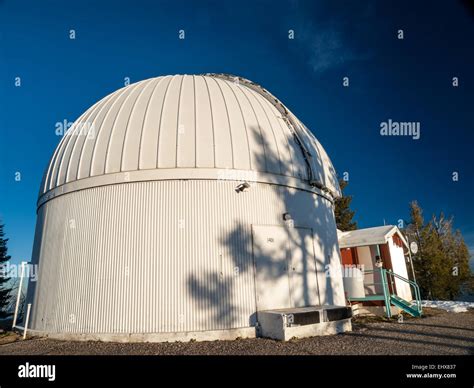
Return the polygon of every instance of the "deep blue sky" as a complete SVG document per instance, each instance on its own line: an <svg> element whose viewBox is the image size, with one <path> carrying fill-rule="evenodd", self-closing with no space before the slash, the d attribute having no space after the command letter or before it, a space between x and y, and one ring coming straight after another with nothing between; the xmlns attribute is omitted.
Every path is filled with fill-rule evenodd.
<svg viewBox="0 0 474 388"><path fill-rule="evenodd" d="M326 149L339 173L350 172L350 182L347 192L354 196L353 204L360 228L408 219L408 203L416 198L424 209L426 217L442 211L455 217L455 226L461 229L470 248L474 253L474 173L473 162L474 126L474 15L459 2L453 1L350 1L276 1L220 2L162 1L0 1L0 217L6 225L10 253L16 261L30 259L34 233L37 194L44 168L60 139L55 133L55 124L64 120L72 121L96 101L123 85L125 76L134 81L167 74L218 72L237 74L261 84L282 100L314 133ZM416 121L421 123L421 139L379 136L380 122L390 119L397 121ZM452 182L452 171L459 171L459 182ZM345 75L351 80L348 88L341 86ZM178 40L179 29L185 30L186 40ZM288 40L288 29L295 30L295 40ZM397 40L398 29L404 29L404 40ZM452 79L459 77L459 88L452 87ZM76 30L76 40L69 39L70 29ZM15 77L21 77L21 87L15 87ZM15 172L21 172L21 181L15 181Z"/></svg>

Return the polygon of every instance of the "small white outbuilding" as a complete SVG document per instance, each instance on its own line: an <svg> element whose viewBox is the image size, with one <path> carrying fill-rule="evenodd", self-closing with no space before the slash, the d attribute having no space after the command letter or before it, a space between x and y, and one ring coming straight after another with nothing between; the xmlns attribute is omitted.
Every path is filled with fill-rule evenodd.
<svg viewBox="0 0 474 388"><path fill-rule="evenodd" d="M263 88L243 78L209 74L167 76L149 79L120 89L97 102L78 119L59 143L46 169L38 201L36 231L32 264L39 264L39 282L30 284L28 297L33 306L29 328L36 333L65 338L153 341L176 339L212 339L256 336L260 311L311 306L346 306L341 275L325 276L325 266L340 264L333 205L340 192L334 169L324 149L309 130L278 100Z"/></svg>
<svg viewBox="0 0 474 388"><path fill-rule="evenodd" d="M361 303L365 306L385 306L385 311L389 308L396 312L400 309L418 317L421 313L421 307L419 289L415 280L408 241L398 228L394 224L343 232L338 229L338 238L341 251L341 263L346 267L344 280L346 296L353 303ZM360 272L346 271L353 268ZM362 276L353 276L359 272Z"/></svg>

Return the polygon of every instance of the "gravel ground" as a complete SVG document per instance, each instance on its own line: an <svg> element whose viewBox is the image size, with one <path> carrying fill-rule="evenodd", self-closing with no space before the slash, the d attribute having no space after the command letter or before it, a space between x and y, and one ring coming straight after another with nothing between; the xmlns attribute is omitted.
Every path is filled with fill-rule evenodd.
<svg viewBox="0 0 474 388"><path fill-rule="evenodd" d="M108 354L121 355L306 355L461 355L474 354L474 310L455 314L426 308L424 318L406 318L402 324L393 319L389 321L381 318L361 318L353 319L353 332L332 336L294 339L285 343L266 339L243 339L232 341L226 341L175 343L138 343L76 342L34 338L23 341L12 333L0 336L0 355L104 355Z"/></svg>

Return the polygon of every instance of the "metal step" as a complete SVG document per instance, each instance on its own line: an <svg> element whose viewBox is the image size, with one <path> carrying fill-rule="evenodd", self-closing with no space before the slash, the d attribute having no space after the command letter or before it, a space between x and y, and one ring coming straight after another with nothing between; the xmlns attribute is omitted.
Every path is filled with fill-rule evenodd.
<svg viewBox="0 0 474 388"><path fill-rule="evenodd" d="M379 295L377 294L373 294L375 295L368 295L364 297L349 297L348 300L352 302L369 301L383 301L385 300L385 296L383 294Z"/></svg>
<svg viewBox="0 0 474 388"><path fill-rule="evenodd" d="M392 294L390 297L390 300L392 304L398 307L404 311L415 317L420 317L421 315L421 311L415 306L417 305L412 305L407 301L401 298L396 295Z"/></svg>

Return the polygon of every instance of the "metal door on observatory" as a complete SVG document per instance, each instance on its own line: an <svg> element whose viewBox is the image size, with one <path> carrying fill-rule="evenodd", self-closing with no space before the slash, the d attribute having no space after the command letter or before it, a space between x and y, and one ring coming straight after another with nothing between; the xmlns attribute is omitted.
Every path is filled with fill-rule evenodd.
<svg viewBox="0 0 474 388"><path fill-rule="evenodd" d="M320 305L317 279L317 275L314 251L312 230L308 228L258 225L253 225L253 250L256 273L256 289L257 311L274 309Z"/></svg>

